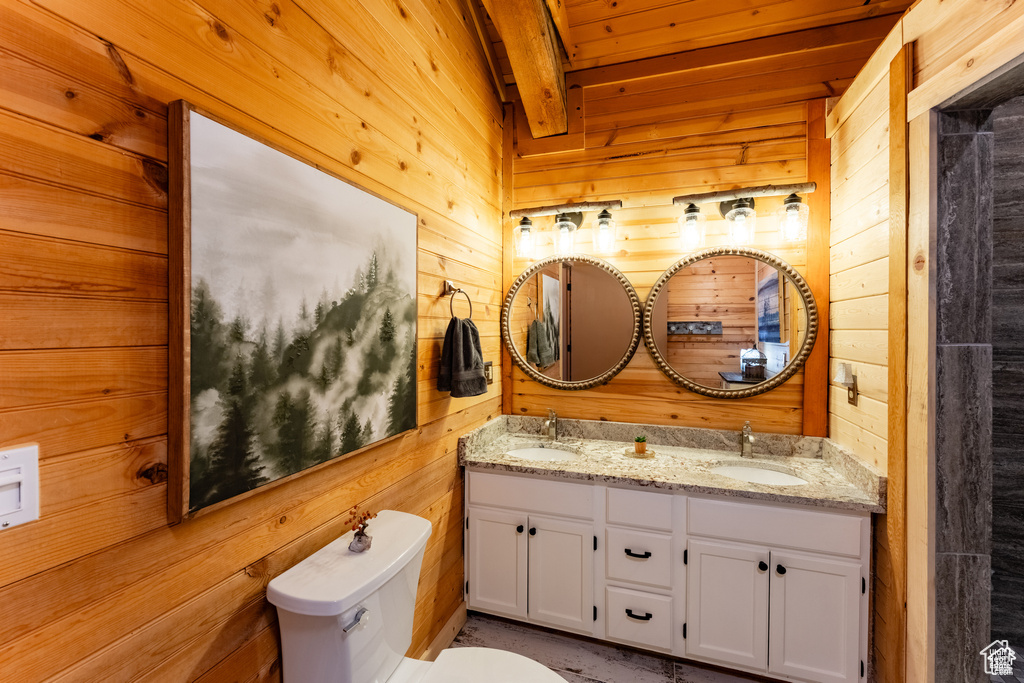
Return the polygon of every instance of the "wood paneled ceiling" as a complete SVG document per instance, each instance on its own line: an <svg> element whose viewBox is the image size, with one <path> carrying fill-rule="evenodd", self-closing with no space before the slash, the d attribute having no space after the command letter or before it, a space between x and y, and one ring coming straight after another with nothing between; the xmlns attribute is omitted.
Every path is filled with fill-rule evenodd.
<svg viewBox="0 0 1024 683"><path fill-rule="evenodd" d="M565 49L560 54L562 71L590 82L600 80L610 84L671 73L673 63L681 70L691 69L694 62L707 67L783 55L792 57L772 70L745 70L746 78L787 78L786 70L821 68L824 63L812 52L834 48L831 62L844 64L831 75L822 72L823 96L838 95L852 77L903 12L913 3L907 0L534 0L535 6L548 9L554 20L547 25L569 40L555 42ZM480 17L485 41L490 42L496 75L507 85L515 83L525 103L545 92L527 84L528 76L521 62L515 65L501 34L502 20L492 21L486 6L500 12L497 6L524 2L520 0L472 0ZM506 99L516 99L516 90L508 87ZM657 89L651 83L645 89Z"/></svg>

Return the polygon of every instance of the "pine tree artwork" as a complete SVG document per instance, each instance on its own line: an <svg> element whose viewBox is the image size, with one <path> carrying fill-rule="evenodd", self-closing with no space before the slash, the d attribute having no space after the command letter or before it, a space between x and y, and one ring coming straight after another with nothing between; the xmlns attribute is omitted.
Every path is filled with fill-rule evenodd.
<svg viewBox="0 0 1024 683"><path fill-rule="evenodd" d="M191 203L190 308L187 322L189 429L187 442L188 510L194 512L379 442L416 427L416 215L191 111L190 174Z"/></svg>

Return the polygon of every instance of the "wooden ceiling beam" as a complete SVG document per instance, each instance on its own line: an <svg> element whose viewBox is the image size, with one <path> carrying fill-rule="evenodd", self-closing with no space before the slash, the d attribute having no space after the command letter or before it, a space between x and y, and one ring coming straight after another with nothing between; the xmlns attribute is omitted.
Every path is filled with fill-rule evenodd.
<svg viewBox="0 0 1024 683"><path fill-rule="evenodd" d="M585 87L649 78L725 64L768 58L780 55L802 52L830 46L883 39L889 32L893 22L889 15L874 18L781 34L729 44L703 48L613 65L581 70L573 72L574 81Z"/></svg>
<svg viewBox="0 0 1024 683"><path fill-rule="evenodd" d="M545 0L546 4L558 33L567 58L571 67L574 55L574 50L572 46L568 14L563 0Z"/></svg>
<svg viewBox="0 0 1024 683"><path fill-rule="evenodd" d="M544 0L483 0L484 6L495 25L508 55L533 137L537 138L566 133L568 125L565 79L556 29Z"/></svg>
<svg viewBox="0 0 1024 683"><path fill-rule="evenodd" d="M464 0L475 27L479 43L484 53L492 78L496 92L502 102L508 102L502 70L494 45L487 30L482 12L475 0Z"/></svg>

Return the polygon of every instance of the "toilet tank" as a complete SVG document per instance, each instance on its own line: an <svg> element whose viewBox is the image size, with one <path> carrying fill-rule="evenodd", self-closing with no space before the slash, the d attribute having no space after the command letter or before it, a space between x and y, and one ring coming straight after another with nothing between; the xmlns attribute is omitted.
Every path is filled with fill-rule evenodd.
<svg viewBox="0 0 1024 683"><path fill-rule="evenodd" d="M413 515L395 511L382 511L370 522L368 530L373 539L371 548L361 554L347 550L354 533L349 532L272 580L267 589L268 600L277 607L281 634L284 683L382 683L390 677L410 646L418 580L426 543L431 531L430 521Z"/></svg>

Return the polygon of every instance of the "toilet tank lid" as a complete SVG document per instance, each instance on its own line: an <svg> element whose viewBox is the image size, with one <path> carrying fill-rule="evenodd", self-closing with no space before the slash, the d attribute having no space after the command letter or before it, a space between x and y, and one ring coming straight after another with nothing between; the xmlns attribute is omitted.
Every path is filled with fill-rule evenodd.
<svg viewBox="0 0 1024 683"><path fill-rule="evenodd" d="M373 539L371 549L361 553L352 552L347 548L355 533L350 531L272 580L267 587L267 599L277 607L293 613L315 616L335 616L347 611L378 589L405 567L424 546L431 533L431 525L428 520L407 513L386 510L380 512L370 523L368 530Z"/></svg>

